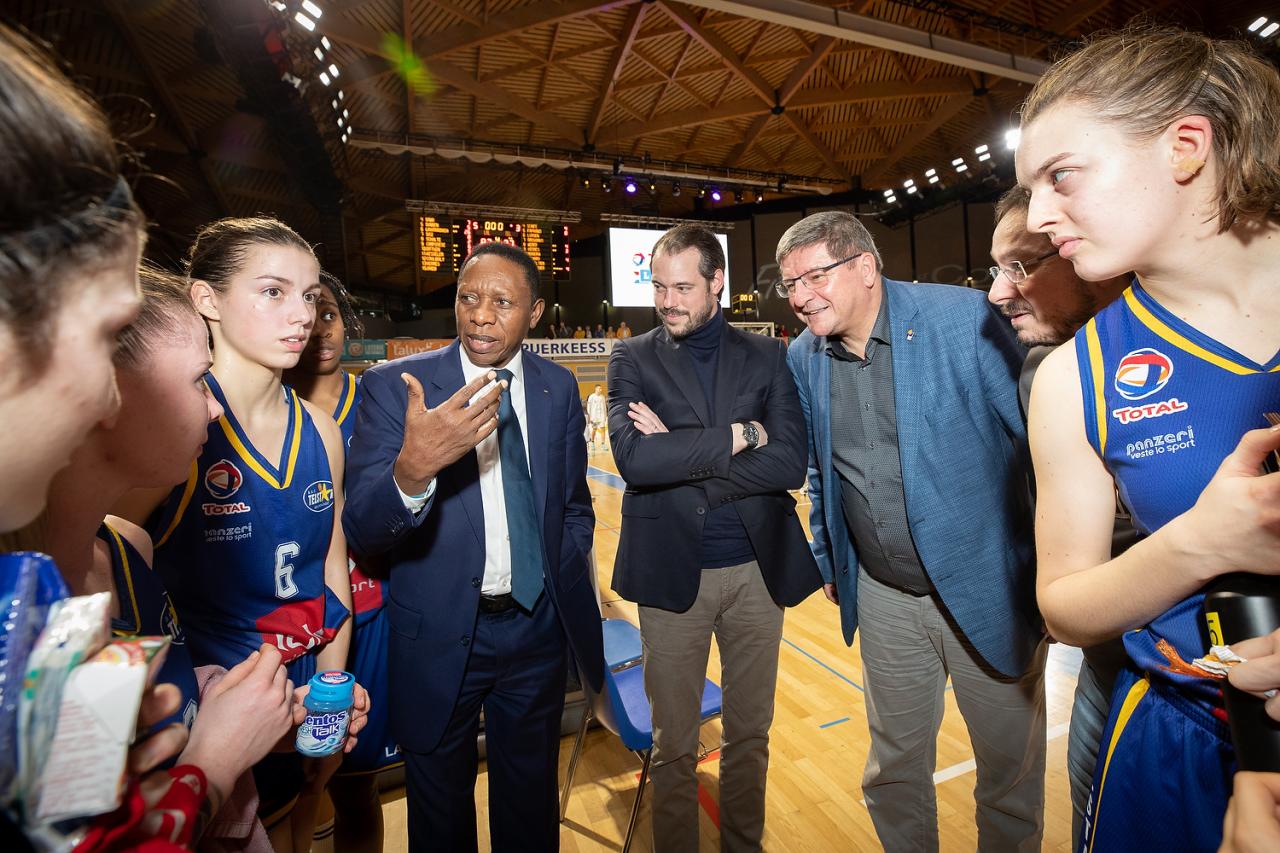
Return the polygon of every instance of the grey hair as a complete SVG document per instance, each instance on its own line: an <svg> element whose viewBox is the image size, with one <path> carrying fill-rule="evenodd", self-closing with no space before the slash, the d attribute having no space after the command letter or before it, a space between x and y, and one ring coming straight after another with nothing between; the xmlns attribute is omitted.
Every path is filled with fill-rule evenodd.
<svg viewBox="0 0 1280 853"><path fill-rule="evenodd" d="M869 232L856 216L844 211L824 211L806 217L790 227L781 237L776 252L776 260L780 266L786 256L799 249L816 244L823 244L833 259L843 258L858 252L866 252L872 255L878 273L882 270L881 256Z"/></svg>

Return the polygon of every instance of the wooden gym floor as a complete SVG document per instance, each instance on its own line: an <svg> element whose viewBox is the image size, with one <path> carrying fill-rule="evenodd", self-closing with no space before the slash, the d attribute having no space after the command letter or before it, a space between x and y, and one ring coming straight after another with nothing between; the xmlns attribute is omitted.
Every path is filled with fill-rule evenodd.
<svg viewBox="0 0 1280 853"><path fill-rule="evenodd" d="M819 593L787 612L781 650L768 782L765 849L803 853L880 849L871 821L861 798L860 782L868 748L859 652L841 640L837 609ZM560 839L563 851L620 851L637 786L640 762L615 736L596 726L587 733ZM1080 658L1079 650L1053 645L1046 670L1048 736L1044 851L1069 852L1071 811L1066 764L1067 727ZM975 770L968 734L950 691L938 741L936 783L942 851L971 851L977 848L973 793ZM637 622L635 605L618 599L609 587L621 521L622 482L609 452L590 453L589 478L597 520L595 550L604 616ZM702 850L718 850L718 720L703 727L701 741L709 755L699 766ZM401 790L384 793L385 849L390 853L407 850L404 794ZM476 795L481 850L488 847L487 778L482 761ZM632 849L652 850L647 794ZM561 779L565 774L574 739L566 735L561 745ZM708 675L719 683L719 659L713 642ZM798 507L807 531L808 504Z"/></svg>

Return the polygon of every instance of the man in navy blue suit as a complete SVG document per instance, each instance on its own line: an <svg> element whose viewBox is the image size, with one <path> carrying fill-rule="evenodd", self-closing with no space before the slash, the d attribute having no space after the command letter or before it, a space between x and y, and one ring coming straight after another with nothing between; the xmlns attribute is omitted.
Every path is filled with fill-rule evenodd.
<svg viewBox="0 0 1280 853"><path fill-rule="evenodd" d="M352 548L369 564L384 566L394 576L388 608L392 727L405 756L410 850L466 851L477 847L474 801L479 715L484 711L492 849L497 851L558 850L557 772L560 727L569 658L584 682L601 689L603 660L599 609L589 572L594 520L585 474L584 420L575 380L567 370L522 349L522 342L542 314L537 267L522 250L495 242L478 247L461 266L455 309L459 340L441 350L377 366L366 372L348 461L345 529Z"/></svg>
<svg viewBox="0 0 1280 853"><path fill-rule="evenodd" d="M977 291L938 285L911 285L884 278L878 251L865 227L849 212L824 212L803 219L783 235L776 253L783 277L777 288L808 327L787 352L808 426L812 545L830 599L839 605L846 643L859 627L871 744L863 779L864 798L883 847L889 852L938 850L934 765L948 675L975 751L978 850L1039 851L1042 836L1045 733L1043 678L1046 644L1035 602L1032 523L1026 486L1026 432L1016 386L1024 355L1008 325Z"/></svg>

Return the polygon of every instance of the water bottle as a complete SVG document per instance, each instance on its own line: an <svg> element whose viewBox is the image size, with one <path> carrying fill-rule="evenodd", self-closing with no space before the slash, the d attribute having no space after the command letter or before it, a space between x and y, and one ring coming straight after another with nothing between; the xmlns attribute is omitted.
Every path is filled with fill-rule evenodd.
<svg viewBox="0 0 1280 853"><path fill-rule="evenodd" d="M1229 645L1251 638L1268 635L1280 627L1280 579L1248 573L1234 573L1219 577L1206 591L1203 606L1209 645ZM1267 714L1262 699L1236 688L1224 679L1222 683L1227 714L1239 770L1252 771L1280 772L1280 724Z"/></svg>
<svg viewBox="0 0 1280 853"><path fill-rule="evenodd" d="M303 701L308 715L297 731L295 747L298 752L309 757L325 757L341 751L345 746L351 714L353 708L355 679L351 674L343 671L327 671L314 675L310 680L308 693Z"/></svg>

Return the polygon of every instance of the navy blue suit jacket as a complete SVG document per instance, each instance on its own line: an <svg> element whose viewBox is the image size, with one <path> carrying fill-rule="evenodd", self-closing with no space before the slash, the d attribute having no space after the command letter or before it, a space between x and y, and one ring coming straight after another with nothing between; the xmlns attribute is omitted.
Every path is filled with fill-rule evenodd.
<svg viewBox="0 0 1280 853"><path fill-rule="evenodd" d="M1008 677L1023 674L1043 633L1036 604L1032 516L1025 486L1028 460L1025 425L1016 388L1025 352L1013 336L1008 322L999 316L980 292L952 286L910 284L884 279L884 291L889 303L897 430L908 519L919 557L950 615L987 663ZM806 331L790 345L788 356L808 428L810 519L814 554L825 581L838 586L844 640L851 645L857 625L857 549L843 515L841 489L831 456L830 359L823 340Z"/></svg>
<svg viewBox="0 0 1280 853"><path fill-rule="evenodd" d="M439 473L431 502L415 516L405 509L392 473L403 439L407 389L399 374L410 373L423 385L428 409L440 405L464 385L459 342L443 349L386 363L364 372L355 429L348 456L344 529L355 553L391 571L389 664L392 729L404 749L424 753L437 747L454 707L467 665L484 571L484 522L477 459L473 450ZM545 546L547 595L556 610L581 677L598 690L602 684L603 651L600 615L589 567L595 520L586 480L585 426L576 382L569 371L527 351L523 355L528 447L533 488Z"/></svg>

